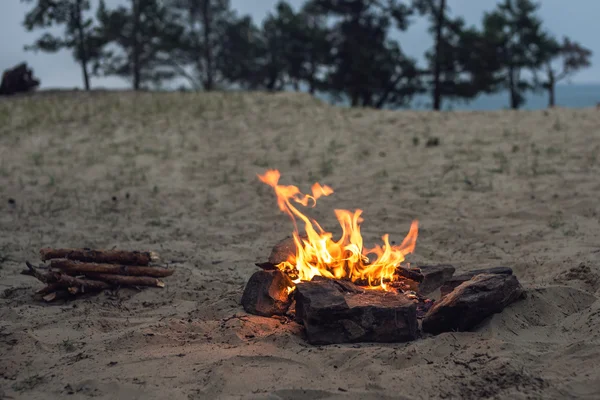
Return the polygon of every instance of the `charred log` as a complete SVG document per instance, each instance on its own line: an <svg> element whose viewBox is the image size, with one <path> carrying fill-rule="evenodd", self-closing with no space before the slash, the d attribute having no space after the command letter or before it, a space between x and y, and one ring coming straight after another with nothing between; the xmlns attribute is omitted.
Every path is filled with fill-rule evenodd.
<svg viewBox="0 0 600 400"><path fill-rule="evenodd" d="M245 311L252 314L263 316L284 315L288 310L292 302L289 292L293 289L294 284L286 273L278 270L268 271L256 271L250 278L246 285L241 299L241 303Z"/></svg>
<svg viewBox="0 0 600 400"><path fill-rule="evenodd" d="M295 291L296 306L296 318L304 324L308 342L312 344L325 344L363 342L403 342L416 339L417 335L417 323L416 304L403 294L373 290L365 290L360 293L346 291L332 280L318 280L298 283Z"/></svg>
<svg viewBox="0 0 600 400"><path fill-rule="evenodd" d="M434 304L424 318L422 326L425 332L435 334L452 331L466 331L471 329L488 317L503 310L507 306L520 298L524 295L524 290L514 275L500 274L481 274L460 285L441 300Z"/></svg>
<svg viewBox="0 0 600 400"><path fill-rule="evenodd" d="M422 281L419 284L418 290L419 294L425 295L433 292L440 287L446 282L451 279L456 269L452 265L444 264L439 265L423 265L418 268L423 277Z"/></svg>
<svg viewBox="0 0 600 400"><path fill-rule="evenodd" d="M475 276L481 274L508 275L512 275L513 272L511 268L507 267L493 267L493 268L473 270L454 276L447 280L440 288L441 296L445 296L451 292L457 287L463 283L470 280Z"/></svg>

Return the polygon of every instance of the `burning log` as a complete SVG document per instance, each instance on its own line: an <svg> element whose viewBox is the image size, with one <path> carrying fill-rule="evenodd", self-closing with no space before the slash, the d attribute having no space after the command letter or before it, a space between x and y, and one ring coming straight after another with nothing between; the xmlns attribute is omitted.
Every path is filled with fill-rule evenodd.
<svg viewBox="0 0 600 400"><path fill-rule="evenodd" d="M284 315L288 310L292 302L290 294L294 287L294 284L286 273L278 270L268 271L256 271L248 281L245 288L241 299L241 303L246 312L257 315L263 316Z"/></svg>
<svg viewBox="0 0 600 400"><path fill-rule="evenodd" d="M115 274L129 276L144 276L157 278L171 276L174 272L174 270L160 267L140 266L134 266L110 264L85 263L66 259L54 259L50 261L51 268L59 269L71 275L82 274L87 275L91 273L104 274Z"/></svg>
<svg viewBox="0 0 600 400"><path fill-rule="evenodd" d="M419 283L418 292L419 294L426 295L434 291L439 288L453 276L455 269L452 265L444 264L438 265L427 265L419 266L418 268L423 277L422 281Z"/></svg>
<svg viewBox="0 0 600 400"><path fill-rule="evenodd" d="M481 274L460 285L440 301L435 303L425 316L422 326L425 332L435 334L452 331L465 331L474 327L485 319L493 314L501 312L504 308L524 295L524 290L514 275L502 274Z"/></svg>
<svg viewBox="0 0 600 400"><path fill-rule="evenodd" d="M157 261L159 257L156 253L147 251L142 252L138 251L110 250L75 249L61 249L45 248L40 250L40 256L42 261L46 261L52 259L65 259L84 262L116 264L142 266L149 265L152 261Z"/></svg>
<svg viewBox="0 0 600 400"><path fill-rule="evenodd" d="M349 292L345 290L333 280L324 279L297 284L295 293L296 305L296 318L304 324L308 342L312 344L327 344L361 342L403 342L416 339L417 335L417 325L416 304L402 294L374 290L364 290L359 293Z"/></svg>
<svg viewBox="0 0 600 400"><path fill-rule="evenodd" d="M450 278L441 286L440 291L442 297L446 296L461 284L470 280L475 276L481 274L508 275L512 275L513 273L512 269L508 267L493 267L493 268L473 270L459 275L454 276Z"/></svg>

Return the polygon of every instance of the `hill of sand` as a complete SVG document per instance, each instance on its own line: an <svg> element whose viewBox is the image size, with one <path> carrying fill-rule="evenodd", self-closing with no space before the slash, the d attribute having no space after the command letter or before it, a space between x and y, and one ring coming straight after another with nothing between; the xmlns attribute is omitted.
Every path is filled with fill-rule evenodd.
<svg viewBox="0 0 600 400"><path fill-rule="evenodd" d="M142 94L105 92L93 94L61 93L0 100L0 398L27 399L381 399L478 398L527 399L600 399L600 111L591 109L524 112L399 112L333 108L302 94ZM336 193L320 201L312 214L327 229L335 232L334 208L363 209L362 235L372 244L389 232L391 240L402 240L414 218L421 222L416 251L409 259L415 263L452 263L458 270L510 265L529 295L483 323L473 332L447 333L409 343L312 346L305 343L298 325L244 314L239 302L245 282L277 241L290 234L294 226L278 209L272 190L256 178L268 168L280 169L283 181L306 190L316 181L332 186ZM178 269L162 289L126 290L49 304L31 298L41 283L20 273L26 260L38 262L38 250L44 246L140 249L154 250ZM439 138L439 146L425 146L431 137Z"/></svg>

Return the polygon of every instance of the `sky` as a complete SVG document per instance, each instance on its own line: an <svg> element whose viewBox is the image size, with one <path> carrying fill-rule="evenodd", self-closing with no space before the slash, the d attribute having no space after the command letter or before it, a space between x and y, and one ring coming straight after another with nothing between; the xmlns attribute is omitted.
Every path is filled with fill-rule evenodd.
<svg viewBox="0 0 600 400"><path fill-rule="evenodd" d="M27 32L22 24L25 13L31 8L31 4L25 3L21 0L2 0L0 15L0 70L4 70L24 61L34 70L34 75L42 80L41 88L73 88L82 86L82 79L79 67L72 58L68 50L53 54L24 51L24 46L33 42L42 32ZM569 81L573 83L600 83L600 41L592 38L600 36L600 25L596 21L600 13L600 0L542 0L540 14L547 29L559 38L565 35L593 50L592 67L581 71ZM427 31L427 21L418 18L406 33L401 33L398 38L403 49L407 54L420 60L425 50L431 46L432 40ZM447 0L453 15L460 15L471 25L479 25L483 13L494 8L498 1L494 0ZM240 14L249 14L259 23L274 7L278 0L231 0L232 7ZM121 78L110 77L108 78L92 78L92 87L115 88L129 87L129 83ZM126 0L105 0L108 6L126 3ZM287 0L297 9L305 0Z"/></svg>

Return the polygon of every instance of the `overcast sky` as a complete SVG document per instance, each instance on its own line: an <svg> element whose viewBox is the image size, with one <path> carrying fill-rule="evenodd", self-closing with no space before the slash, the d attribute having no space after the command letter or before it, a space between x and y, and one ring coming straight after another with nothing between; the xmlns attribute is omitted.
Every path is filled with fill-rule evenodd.
<svg viewBox="0 0 600 400"><path fill-rule="evenodd" d="M22 47L33 42L40 32L27 33L22 25L24 14L31 6L19 0L1 0L0 17L0 69L4 70L25 60L34 70L35 75L41 79L43 88L72 87L81 87L82 81L79 67L73 60L69 52L63 52L52 54L25 52ZM600 15L600 0L543 0L540 12L547 29L559 37L565 35L582 43L593 51L592 67L580 72L571 81L575 83L600 83L600 40L600 24L596 21ZM400 43L405 52L414 57L421 59L423 51L431 45L431 39L426 31L427 27L426 21L420 20L411 26L410 30L400 36ZM492 9L499 2L495 0L447 0L454 14L463 16L469 24L478 24L484 11ZM241 14L249 14L259 23L268 12L274 8L278 0L231 0L232 6ZM129 86L128 82L118 78L93 78L92 85L112 88ZM105 0L109 6L126 2L126 0ZM297 8L304 0L287 0Z"/></svg>

